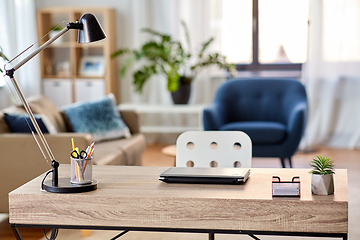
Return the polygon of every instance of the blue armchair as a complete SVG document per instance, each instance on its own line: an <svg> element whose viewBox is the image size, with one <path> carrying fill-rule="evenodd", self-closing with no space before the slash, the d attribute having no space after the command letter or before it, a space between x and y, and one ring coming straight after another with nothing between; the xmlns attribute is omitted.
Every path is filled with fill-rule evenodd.
<svg viewBox="0 0 360 240"><path fill-rule="evenodd" d="M238 130L247 133L250 137L252 141L252 153L253 157L276 157L281 159L282 167L285 167L285 159L288 158L290 167L292 167L291 158L297 149L305 129L307 118L308 106L305 88L301 83L295 80L267 78L259 79L238 79L230 80L221 85L217 91L214 99L212 103L203 110L203 118L204 130L234 131Z"/></svg>

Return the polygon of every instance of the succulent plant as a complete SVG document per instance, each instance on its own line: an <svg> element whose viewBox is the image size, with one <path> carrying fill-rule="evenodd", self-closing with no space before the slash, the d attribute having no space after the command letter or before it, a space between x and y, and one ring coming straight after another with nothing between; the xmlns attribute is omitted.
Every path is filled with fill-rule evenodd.
<svg viewBox="0 0 360 240"><path fill-rule="evenodd" d="M310 166L314 168L314 169L310 171L310 173L319 175L323 175L334 174L335 172L333 171L335 166L334 165L332 160L328 157L318 155L310 162Z"/></svg>

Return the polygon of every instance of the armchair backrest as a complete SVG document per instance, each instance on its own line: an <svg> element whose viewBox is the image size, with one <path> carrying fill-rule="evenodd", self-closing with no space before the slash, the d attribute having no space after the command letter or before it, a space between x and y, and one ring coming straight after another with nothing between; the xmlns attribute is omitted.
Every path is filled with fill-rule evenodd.
<svg viewBox="0 0 360 240"><path fill-rule="evenodd" d="M299 81L286 79L262 78L260 79L239 79L229 80L219 87L213 102L219 106L222 116L226 122L249 121L272 121L287 124L289 113L299 103L307 103L306 91L304 87Z"/></svg>

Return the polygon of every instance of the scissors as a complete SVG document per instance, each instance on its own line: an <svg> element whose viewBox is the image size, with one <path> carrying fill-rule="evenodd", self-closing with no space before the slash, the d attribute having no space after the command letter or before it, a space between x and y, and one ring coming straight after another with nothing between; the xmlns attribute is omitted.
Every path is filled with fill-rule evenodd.
<svg viewBox="0 0 360 240"><path fill-rule="evenodd" d="M83 150L79 151L81 152L79 154L77 150L73 150L71 153L71 157L73 158L80 159L86 159L87 157L87 153Z"/></svg>

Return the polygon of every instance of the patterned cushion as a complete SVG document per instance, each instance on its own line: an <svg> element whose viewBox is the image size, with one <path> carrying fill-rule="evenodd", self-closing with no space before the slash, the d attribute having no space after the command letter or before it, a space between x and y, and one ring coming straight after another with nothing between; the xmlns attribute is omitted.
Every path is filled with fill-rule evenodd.
<svg viewBox="0 0 360 240"><path fill-rule="evenodd" d="M98 100L92 101L80 102L64 106L63 110L67 117L71 125L74 132L83 133L90 133L92 136L94 141L108 140L117 138L126 137L127 138L131 136L129 129L123 121L118 110L114 102L114 98L113 94L109 94L109 95L105 97Z"/></svg>

